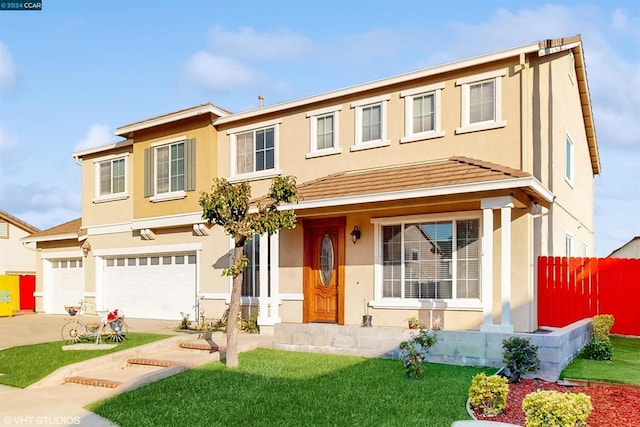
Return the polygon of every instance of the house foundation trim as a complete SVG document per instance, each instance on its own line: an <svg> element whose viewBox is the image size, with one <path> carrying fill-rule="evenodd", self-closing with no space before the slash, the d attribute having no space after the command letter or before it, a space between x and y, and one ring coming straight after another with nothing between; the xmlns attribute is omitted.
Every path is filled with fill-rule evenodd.
<svg viewBox="0 0 640 427"><path fill-rule="evenodd" d="M511 320L511 211L515 205L514 199L510 196L483 198L481 204L483 215L483 233L481 241L482 249L482 276L481 280L483 308L483 323L480 329L486 331L510 333L515 332ZM493 288L494 284L493 275L493 256L494 252L493 235L494 224L493 209L500 209L501 217L501 248L499 261L501 276L500 290L501 294L501 320L499 325L493 324Z"/></svg>

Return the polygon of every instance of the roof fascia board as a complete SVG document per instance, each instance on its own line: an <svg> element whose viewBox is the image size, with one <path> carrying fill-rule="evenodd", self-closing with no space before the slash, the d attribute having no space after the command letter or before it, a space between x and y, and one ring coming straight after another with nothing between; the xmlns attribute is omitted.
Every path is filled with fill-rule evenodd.
<svg viewBox="0 0 640 427"><path fill-rule="evenodd" d="M73 159L81 158L87 155L101 152L119 148L125 147L133 145L133 140L129 139L125 139L127 140L120 141L110 144L102 146L91 148L73 153L72 154Z"/></svg>
<svg viewBox="0 0 640 427"><path fill-rule="evenodd" d="M28 237L30 236L25 237L20 240L23 243L41 242L52 241L65 240L74 239L78 239L78 233L64 233L66 234L51 235L47 236L35 237Z"/></svg>
<svg viewBox="0 0 640 427"><path fill-rule="evenodd" d="M301 106L383 87L412 80L436 75L451 71L510 58L525 53L537 52L539 48L538 42L523 46L474 57L395 76L357 85L291 101L281 103L240 113L228 115L215 120L214 125L219 125L280 111Z"/></svg>
<svg viewBox="0 0 640 427"><path fill-rule="evenodd" d="M423 189L382 193L368 195L332 198L328 199L312 200L307 202L303 201L297 203L281 205L279 210L320 208L347 205L408 199L471 193L475 192L490 191L528 187L535 191L542 200L550 204L554 201L555 197L552 192L544 187L536 178L530 177L503 180L455 185ZM256 207L252 207L249 212L253 213L257 211Z"/></svg>
<svg viewBox="0 0 640 427"><path fill-rule="evenodd" d="M212 105L206 105L188 109L183 111L171 113L161 116L124 126L115 129L114 133L118 136L124 136L129 134L129 133L156 126L208 113L221 117L228 116L226 115L230 114Z"/></svg>

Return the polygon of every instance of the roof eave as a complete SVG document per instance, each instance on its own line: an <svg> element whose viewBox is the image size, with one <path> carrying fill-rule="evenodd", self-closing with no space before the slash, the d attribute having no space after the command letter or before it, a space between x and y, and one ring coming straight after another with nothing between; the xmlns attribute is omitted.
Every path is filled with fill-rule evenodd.
<svg viewBox="0 0 640 427"><path fill-rule="evenodd" d="M133 145L133 140L129 139L119 141L110 144L92 148L87 149L73 153L72 152L72 157L75 159L81 158L87 155L93 154L97 153L111 150L125 147Z"/></svg>
<svg viewBox="0 0 640 427"><path fill-rule="evenodd" d="M65 233L63 234L40 236L41 237L35 236L36 237L29 236L25 237L20 240L23 243L34 243L50 241L69 240L73 239L78 240L78 233Z"/></svg>
<svg viewBox="0 0 640 427"><path fill-rule="evenodd" d="M516 57L523 53L537 52L539 47L538 42L527 45L473 57L467 59L427 68L420 70L353 86L324 93L255 109L218 118L213 125L219 125L256 117L271 113L345 96L426 77L497 61L512 57Z"/></svg>

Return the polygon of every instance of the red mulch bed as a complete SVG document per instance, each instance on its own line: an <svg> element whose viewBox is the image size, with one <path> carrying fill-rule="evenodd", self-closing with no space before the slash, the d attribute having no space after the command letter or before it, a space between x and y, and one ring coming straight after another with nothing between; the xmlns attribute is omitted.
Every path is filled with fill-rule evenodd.
<svg viewBox="0 0 640 427"><path fill-rule="evenodd" d="M627 427L640 426L640 388L610 385L605 386L597 385L584 387L580 386L569 387L538 380L525 379L516 384L510 384L507 406L503 414L491 418L484 417L476 412L476 417L480 420L489 420L515 424L524 426L525 416L522 410L522 401L527 394L539 390L553 390L563 392L584 393L591 396L592 410L587 421L589 427L603 427L622 426Z"/></svg>

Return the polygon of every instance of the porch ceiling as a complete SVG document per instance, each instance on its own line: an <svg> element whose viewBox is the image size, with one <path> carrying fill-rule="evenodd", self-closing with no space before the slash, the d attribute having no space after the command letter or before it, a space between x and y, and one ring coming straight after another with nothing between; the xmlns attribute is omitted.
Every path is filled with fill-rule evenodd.
<svg viewBox="0 0 640 427"><path fill-rule="evenodd" d="M464 157L452 157L442 160L336 173L298 185L300 203L282 208L302 209L419 198L435 196L441 196L513 189L521 189L534 201L547 208L553 201L554 196L533 176L522 171L504 166Z"/></svg>

